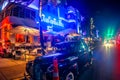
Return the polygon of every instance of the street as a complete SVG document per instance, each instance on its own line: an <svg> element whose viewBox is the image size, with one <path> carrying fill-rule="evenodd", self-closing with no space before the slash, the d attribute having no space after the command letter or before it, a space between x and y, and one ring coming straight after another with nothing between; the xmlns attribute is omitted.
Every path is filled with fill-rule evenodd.
<svg viewBox="0 0 120 80"><path fill-rule="evenodd" d="M30 56L27 55L27 59L26 60L24 59L20 59L16 60L11 58L0 58L0 80L20 80L24 78L24 74L26 65L26 62L34 59L35 57L36 56L32 56L28 55Z"/></svg>
<svg viewBox="0 0 120 80"><path fill-rule="evenodd" d="M25 67L25 63L27 62L23 61L10 59L0 58L0 80L13 80L17 79L18 80L17 78L20 78L24 76Z"/></svg>
<svg viewBox="0 0 120 80"><path fill-rule="evenodd" d="M106 50L106 48L102 46L103 47L97 48L98 49L94 50L93 54L94 60L92 67L86 71L81 75L79 76L79 80L112 80L113 64L114 54L113 56L114 52L114 48L107 48ZM25 63L27 62L23 61L21 61L17 60L19 61L8 59L0 58L0 80L20 80L24 77L23 76L25 69Z"/></svg>
<svg viewBox="0 0 120 80"><path fill-rule="evenodd" d="M93 56L95 60L94 60L92 68L91 68L85 72L84 73L79 79L80 80L114 80L113 77L113 72L114 68L113 70L114 64L114 55L115 57L114 53L115 55L114 48L115 47L107 48L106 48L102 46L102 47L99 48L94 51Z"/></svg>

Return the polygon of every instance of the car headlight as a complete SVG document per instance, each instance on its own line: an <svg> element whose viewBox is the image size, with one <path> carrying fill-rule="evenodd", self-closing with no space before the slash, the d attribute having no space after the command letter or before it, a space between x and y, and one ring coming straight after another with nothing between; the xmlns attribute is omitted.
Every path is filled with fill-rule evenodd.
<svg viewBox="0 0 120 80"><path fill-rule="evenodd" d="M110 43L104 43L104 46L107 47L112 47L114 45Z"/></svg>

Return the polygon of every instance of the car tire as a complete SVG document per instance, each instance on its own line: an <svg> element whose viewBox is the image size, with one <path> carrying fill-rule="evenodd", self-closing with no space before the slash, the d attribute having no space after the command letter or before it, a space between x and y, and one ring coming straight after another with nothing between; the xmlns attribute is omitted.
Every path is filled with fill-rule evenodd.
<svg viewBox="0 0 120 80"><path fill-rule="evenodd" d="M35 64L33 68L33 79L36 80L41 80L41 72L40 65L39 64Z"/></svg>
<svg viewBox="0 0 120 80"><path fill-rule="evenodd" d="M75 77L73 72L68 72L66 75L64 80L75 80Z"/></svg>

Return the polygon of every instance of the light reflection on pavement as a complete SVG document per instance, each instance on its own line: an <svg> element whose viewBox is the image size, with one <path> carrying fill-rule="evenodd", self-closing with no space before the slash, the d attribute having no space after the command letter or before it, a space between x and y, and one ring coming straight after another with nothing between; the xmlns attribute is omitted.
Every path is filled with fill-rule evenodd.
<svg viewBox="0 0 120 80"><path fill-rule="evenodd" d="M112 80L113 74L114 61L115 55L114 56L115 52L115 47L113 46L114 47L110 47L106 48L105 46L100 46L102 47L98 47L94 50L93 55L93 56L95 60L93 63L93 64L92 68L88 70L83 74L82 75L79 79L80 80Z"/></svg>
<svg viewBox="0 0 120 80"><path fill-rule="evenodd" d="M111 79L115 76L116 77L117 72L114 72L114 70L117 71L113 68L115 67L114 63L115 65L115 61L116 55L115 57L116 52L114 51L116 51L115 47L112 47L106 48L103 46L99 47L97 47L93 52L93 56L95 60L94 59L93 66L91 68L86 71L80 76L79 75L79 80L120 80L120 79ZM23 67L25 71L25 66L23 66ZM15 70L15 69L11 67L11 69ZM20 69L22 69L22 64L21 67ZM21 79L16 79L19 80ZM22 73L21 71L20 73ZM119 69L119 66L118 67ZM7 68L6 69L7 71Z"/></svg>

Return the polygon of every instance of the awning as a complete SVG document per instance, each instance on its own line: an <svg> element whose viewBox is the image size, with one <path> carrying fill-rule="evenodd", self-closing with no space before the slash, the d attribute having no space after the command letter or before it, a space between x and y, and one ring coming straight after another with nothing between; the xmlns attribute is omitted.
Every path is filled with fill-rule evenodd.
<svg viewBox="0 0 120 80"><path fill-rule="evenodd" d="M25 26L18 26L8 31L9 32L16 34L20 34L27 35L39 36L39 30L37 29Z"/></svg>
<svg viewBox="0 0 120 80"><path fill-rule="evenodd" d="M1 24L1 25L5 23L12 24L20 25L25 26L32 27L36 27L37 25L35 21L30 19L21 18L13 16L9 16L4 19L3 20Z"/></svg>
<svg viewBox="0 0 120 80"><path fill-rule="evenodd" d="M42 35L47 36L53 36L57 35L57 32L53 31L47 31L42 33L44 34Z"/></svg>
<svg viewBox="0 0 120 80"><path fill-rule="evenodd" d="M65 34L63 35L67 34L74 33L76 32L76 30L69 28L70 29L66 29L59 32L56 34Z"/></svg>

